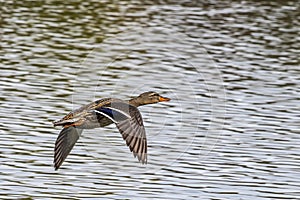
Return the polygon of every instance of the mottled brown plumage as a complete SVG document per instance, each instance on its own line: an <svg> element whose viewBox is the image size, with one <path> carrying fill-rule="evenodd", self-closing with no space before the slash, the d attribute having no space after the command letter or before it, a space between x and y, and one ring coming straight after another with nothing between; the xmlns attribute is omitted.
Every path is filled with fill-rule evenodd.
<svg viewBox="0 0 300 200"><path fill-rule="evenodd" d="M106 98L95 101L79 108L71 112L60 120L53 122L54 126L64 126L58 137L55 144L54 163L55 171L59 168L70 152L82 133L83 129L91 129L106 126L110 124L115 123L118 129L130 150L138 160L144 164L147 163L147 142L145 130L143 123L142 117L137 107L143 105L161 102L170 100L169 98L163 97L154 92L146 92L128 101L112 98Z"/></svg>

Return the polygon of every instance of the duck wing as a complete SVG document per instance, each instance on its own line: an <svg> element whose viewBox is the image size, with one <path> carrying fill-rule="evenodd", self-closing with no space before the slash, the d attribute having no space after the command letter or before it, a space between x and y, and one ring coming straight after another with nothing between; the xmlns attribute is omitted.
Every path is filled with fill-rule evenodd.
<svg viewBox="0 0 300 200"><path fill-rule="evenodd" d="M54 167L56 171L62 164L66 158L69 154L72 149L79 138L83 130L84 129L80 129L73 126L68 126L70 127L64 128L62 129L57 139L55 144L54 157Z"/></svg>
<svg viewBox="0 0 300 200"><path fill-rule="evenodd" d="M134 157L137 157L139 161L143 164L147 163L147 142L145 130L143 123L142 116L137 108L129 104L122 102L112 102L109 106L105 107L100 107L94 110L98 114L103 115L108 118L115 123L118 129L130 150L134 155Z"/></svg>

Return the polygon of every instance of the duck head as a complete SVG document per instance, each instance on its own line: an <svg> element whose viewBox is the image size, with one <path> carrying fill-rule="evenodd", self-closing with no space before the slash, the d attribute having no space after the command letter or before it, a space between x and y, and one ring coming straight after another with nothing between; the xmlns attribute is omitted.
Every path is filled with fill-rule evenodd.
<svg viewBox="0 0 300 200"><path fill-rule="evenodd" d="M155 92L151 91L140 94L138 97L136 97L134 98L129 101L129 104L136 106L139 106L148 104L152 104L160 102L170 101L172 99L165 97L164 97Z"/></svg>

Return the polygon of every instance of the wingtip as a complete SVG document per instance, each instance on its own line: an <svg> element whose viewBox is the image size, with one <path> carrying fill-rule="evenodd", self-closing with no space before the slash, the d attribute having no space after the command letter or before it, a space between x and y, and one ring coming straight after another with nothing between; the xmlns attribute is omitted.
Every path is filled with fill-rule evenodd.
<svg viewBox="0 0 300 200"><path fill-rule="evenodd" d="M138 160L141 164L147 164L147 154L141 154L137 153L136 152L135 157L137 156Z"/></svg>
<svg viewBox="0 0 300 200"><path fill-rule="evenodd" d="M55 160L53 163L55 165L53 166L55 171L56 171L60 168L60 164L59 166L57 162L56 164Z"/></svg>
<svg viewBox="0 0 300 200"><path fill-rule="evenodd" d="M140 162L144 165L148 164L147 163L147 160L143 160Z"/></svg>

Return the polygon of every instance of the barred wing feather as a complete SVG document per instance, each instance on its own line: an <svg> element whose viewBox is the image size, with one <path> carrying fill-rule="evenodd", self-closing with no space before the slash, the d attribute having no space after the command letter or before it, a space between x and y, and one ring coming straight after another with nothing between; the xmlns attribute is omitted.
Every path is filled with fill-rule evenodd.
<svg viewBox="0 0 300 200"><path fill-rule="evenodd" d="M111 107L104 107L98 108L94 111L98 114L103 115L108 118L112 120L116 125L118 129L130 150L138 160L144 164L147 163L147 142L145 130L143 123L142 117L138 109L131 105L121 102L117 102L119 103L114 103L109 106Z"/></svg>

